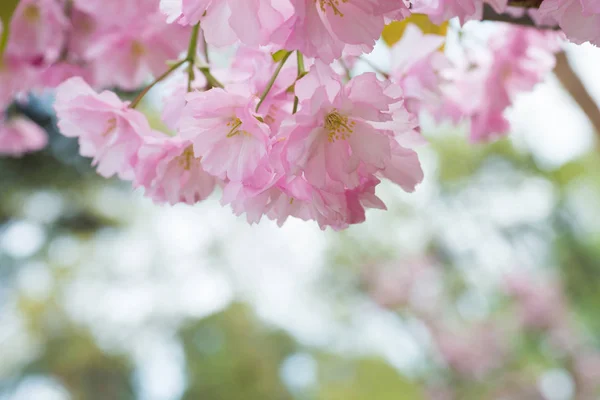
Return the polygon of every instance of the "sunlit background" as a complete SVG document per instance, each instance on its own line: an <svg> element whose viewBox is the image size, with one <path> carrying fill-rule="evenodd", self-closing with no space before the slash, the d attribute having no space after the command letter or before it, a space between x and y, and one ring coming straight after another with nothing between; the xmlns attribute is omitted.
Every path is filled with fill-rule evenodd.
<svg viewBox="0 0 600 400"><path fill-rule="evenodd" d="M514 131L509 138L487 145L469 145L462 127L423 125L430 144L419 149L427 179L413 195L391 186L382 186L380 194L390 211L370 211L366 222L341 233L320 230L315 224L290 219L281 229L268 219L253 227L220 206L218 195L196 206L156 206L123 183L98 177L77 151L77 143L58 135L47 96L34 99L23 111L48 129L52 143L45 151L18 159L0 158L0 400L127 400L261 400L308 399L339 400L598 399L600 384L600 159L592 126L552 75L532 93L520 96L510 113ZM570 46L567 54L591 93L600 104L600 50L589 46ZM385 68L384 45L371 54L371 61Z"/></svg>

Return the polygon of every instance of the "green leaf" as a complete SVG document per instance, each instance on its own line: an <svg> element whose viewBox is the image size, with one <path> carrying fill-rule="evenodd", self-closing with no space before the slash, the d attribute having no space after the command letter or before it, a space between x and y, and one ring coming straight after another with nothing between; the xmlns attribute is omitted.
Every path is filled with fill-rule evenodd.
<svg viewBox="0 0 600 400"><path fill-rule="evenodd" d="M7 45L10 31L10 22L16 8L20 0L2 0L0 3L0 20L2 24L2 30L0 40L0 63L1 63L6 45Z"/></svg>
<svg viewBox="0 0 600 400"><path fill-rule="evenodd" d="M431 22L427 16L423 14L412 14L411 16L401 21L395 21L387 25L383 30L382 37L387 44L391 47L401 39L408 24L414 24L425 34L434 34L442 36L446 36L448 26L448 22L445 22L440 25L437 25Z"/></svg>
<svg viewBox="0 0 600 400"><path fill-rule="evenodd" d="M275 63L280 62L288 53L288 51L286 50L280 50L272 54L272 57Z"/></svg>

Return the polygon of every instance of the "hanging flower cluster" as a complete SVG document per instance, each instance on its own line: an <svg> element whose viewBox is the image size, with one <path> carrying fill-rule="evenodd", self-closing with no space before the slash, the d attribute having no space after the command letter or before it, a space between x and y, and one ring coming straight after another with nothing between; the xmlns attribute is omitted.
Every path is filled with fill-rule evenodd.
<svg viewBox="0 0 600 400"><path fill-rule="evenodd" d="M383 178L411 193L424 177L415 147L423 143L417 117L425 111L439 120L470 121L472 141L487 140L507 132L509 127L503 114L517 92L529 90L551 70L562 32L504 25L483 50L466 49L463 61L452 60L440 50L445 39L408 25L402 38L392 48L392 69L388 74L381 71L352 75L354 62L373 49L387 24L421 13L437 24L457 16L462 21L482 18L484 7L492 7L497 13L516 12L503 0L132 0L20 0L3 36L9 38L0 65L0 109L8 106L27 92L57 87L55 107L62 135L78 138L82 155L91 158L101 176L117 176L140 188L157 203L195 203L207 198L217 186L222 188L222 204L229 204L236 215L245 214L250 223L258 222L264 215L282 224L289 216L315 221L323 228L342 229L365 220L365 208L386 209L374 191ZM574 41L600 43L600 8L591 0L546 0L528 12L539 25L557 25ZM26 120L9 112L0 120L0 153L17 155L43 147L46 137ZM161 118L169 132L157 131L137 108L146 93L161 81L167 84ZM236 49L229 67L216 70L208 54L225 47ZM134 101L125 101L108 88L138 92Z"/></svg>

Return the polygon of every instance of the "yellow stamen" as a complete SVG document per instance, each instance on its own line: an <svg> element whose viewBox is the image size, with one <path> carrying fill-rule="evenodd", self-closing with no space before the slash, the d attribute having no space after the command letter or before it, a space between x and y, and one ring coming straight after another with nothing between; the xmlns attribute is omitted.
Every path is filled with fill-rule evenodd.
<svg viewBox="0 0 600 400"><path fill-rule="evenodd" d="M194 153L193 148L192 146L188 146L183 152L181 155L176 158L176 159L179 164L184 170L189 171L195 163L195 162L200 160L201 159L195 157Z"/></svg>
<svg viewBox="0 0 600 400"><path fill-rule="evenodd" d="M243 134L242 135L250 136L250 134L246 131L239 129L242 125L242 123L240 119L236 117L235 117L231 119L232 120L225 125L231 128L230 129L230 130L226 136L227 138L231 138L237 135Z"/></svg>
<svg viewBox="0 0 600 400"><path fill-rule="evenodd" d="M348 139L353 132L353 129L356 124L355 121L349 121L348 117L341 114L335 109L325 117L324 127L328 133L328 141L332 143L340 139L344 140Z"/></svg>
<svg viewBox="0 0 600 400"><path fill-rule="evenodd" d="M131 45L131 54L134 58L138 58L142 56L146 53L146 50L143 44L137 41L134 41Z"/></svg>
<svg viewBox="0 0 600 400"><path fill-rule="evenodd" d="M115 131L117 126L117 120L114 116L113 118L110 118L107 123L107 127L103 132L101 135L101 136L105 137L109 135Z"/></svg>
<svg viewBox="0 0 600 400"><path fill-rule="evenodd" d="M27 5L23 11L23 15L26 20L31 23L34 23L39 21L41 16L41 13L39 7L34 4L29 4L31 5Z"/></svg>
<svg viewBox="0 0 600 400"><path fill-rule="evenodd" d="M328 6L331 7L335 15L342 17L344 17L344 14L339 10L340 3L346 3L350 0L315 0L315 2L318 2L320 7L323 12L326 12Z"/></svg>

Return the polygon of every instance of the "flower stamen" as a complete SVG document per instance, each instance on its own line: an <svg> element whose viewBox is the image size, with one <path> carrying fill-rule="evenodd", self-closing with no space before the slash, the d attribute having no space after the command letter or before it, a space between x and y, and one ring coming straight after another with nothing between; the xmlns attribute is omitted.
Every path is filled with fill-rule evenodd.
<svg viewBox="0 0 600 400"><path fill-rule="evenodd" d="M231 128L230 129L230 130L226 136L227 138L231 138L237 135L243 134L242 135L250 136L250 134L246 131L245 131L238 128L242 125L242 121L239 118L235 117L225 125Z"/></svg>
<svg viewBox="0 0 600 400"><path fill-rule="evenodd" d="M188 146L183 152L181 155L177 157L177 161L182 168L187 171L189 171L197 160L198 162L200 158L196 158L192 146Z"/></svg>
<svg viewBox="0 0 600 400"><path fill-rule="evenodd" d="M344 14L339 10L340 3L346 3L350 0L315 0L316 3L318 1L320 7L323 12L326 12L328 6L331 7L335 15L342 17L344 17Z"/></svg>
<svg viewBox="0 0 600 400"><path fill-rule="evenodd" d="M356 125L356 121L350 121L348 117L341 114L335 109L325 117L324 127L328 133L328 141L332 143L340 139L344 140L348 139L353 131L354 126Z"/></svg>
<svg viewBox="0 0 600 400"><path fill-rule="evenodd" d="M117 124L117 120L114 116L107 121L107 125L106 129L102 132L101 136L104 137L106 137L116 130Z"/></svg>

